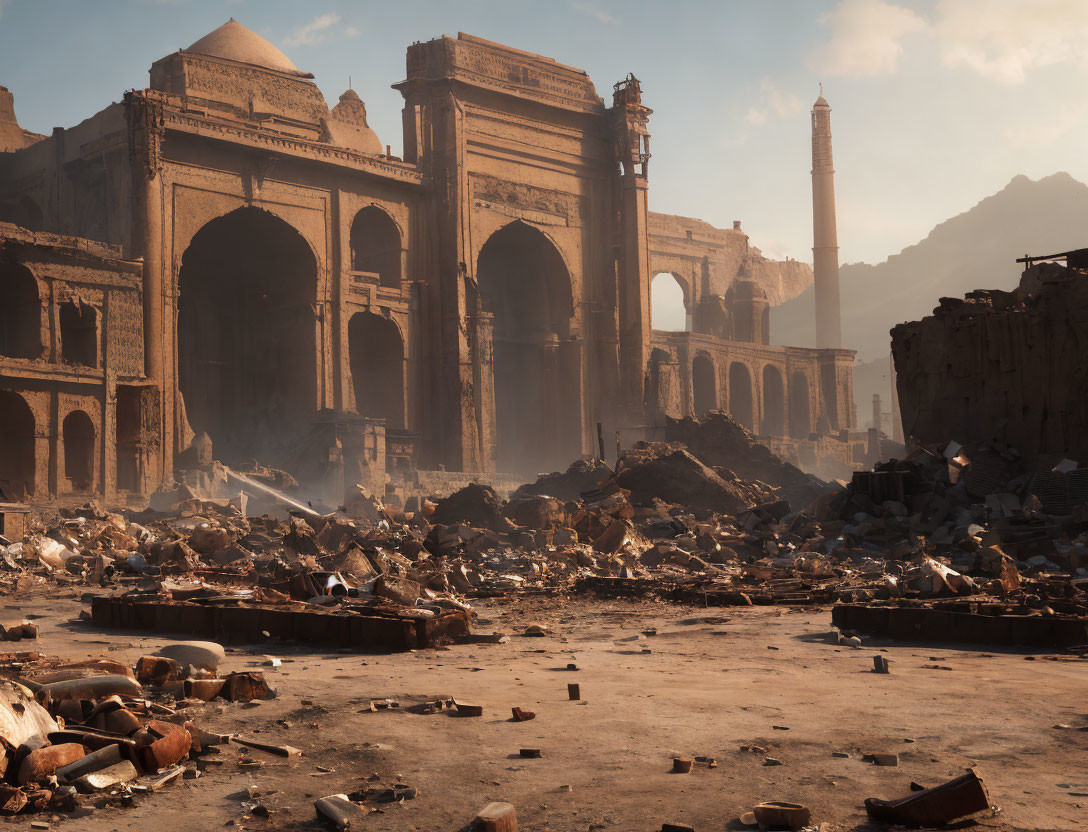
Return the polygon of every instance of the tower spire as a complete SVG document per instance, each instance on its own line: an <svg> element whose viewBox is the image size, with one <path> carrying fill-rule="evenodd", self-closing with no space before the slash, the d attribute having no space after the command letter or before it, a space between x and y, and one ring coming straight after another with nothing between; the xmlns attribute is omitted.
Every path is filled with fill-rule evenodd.
<svg viewBox="0 0 1088 832"><path fill-rule="evenodd" d="M815 294L817 345L822 348L838 348L842 347L838 252L833 163L830 118L831 108L823 97L821 83L819 97L812 108L812 154L814 290Z"/></svg>

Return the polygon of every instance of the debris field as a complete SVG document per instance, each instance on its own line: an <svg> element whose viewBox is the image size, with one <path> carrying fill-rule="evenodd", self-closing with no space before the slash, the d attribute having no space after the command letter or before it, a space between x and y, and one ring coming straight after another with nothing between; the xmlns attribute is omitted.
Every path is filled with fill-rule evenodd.
<svg viewBox="0 0 1088 832"><path fill-rule="evenodd" d="M1 584L8 595L0 727L5 750L1 811L49 826L79 817L83 828L115 828L183 799L188 814L244 829L550 829L869 828L866 823L933 826L970 817L992 829L1069 828L1087 790L1072 761L1088 740L1088 721L1070 704L1088 652L1088 525L1072 461L1045 475L1024 473L1011 449L949 443L827 485L771 457L765 481L704 462L678 443L640 442L613 467L585 459L501 498L488 486L471 485L446 497L383 501L358 489L336 513L288 509L247 517L245 493L226 499L182 498L167 510L114 511L95 505L25 515L22 540L3 539ZM748 434L717 413L702 428L729 434L740 459L757 452ZM979 685L988 686L986 718L971 704ZM1022 708L1028 679L1034 705Z"/></svg>

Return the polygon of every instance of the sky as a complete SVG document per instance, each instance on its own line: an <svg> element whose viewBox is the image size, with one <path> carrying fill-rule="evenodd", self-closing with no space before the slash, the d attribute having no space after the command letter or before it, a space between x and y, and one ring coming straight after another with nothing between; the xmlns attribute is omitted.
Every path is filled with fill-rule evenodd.
<svg viewBox="0 0 1088 832"><path fill-rule="evenodd" d="M1088 114L1088 0L548 0L58 0L0 0L0 83L12 90L21 126L41 133L80 122L130 90L147 86L150 63L195 41L231 17L268 38L315 78L330 105L350 83L365 101L371 126L396 155L401 147L400 95L389 87L404 77L404 50L410 43L463 31L548 56L586 70L607 102L612 84L632 72L642 81L644 102L651 108L650 210L694 216L726 228L736 219L766 255L811 261L810 110L821 84L832 109L841 262L877 262L922 238L936 224L969 208L1022 172L1034 179L1062 170L1088 182L1088 156L1082 145Z"/></svg>

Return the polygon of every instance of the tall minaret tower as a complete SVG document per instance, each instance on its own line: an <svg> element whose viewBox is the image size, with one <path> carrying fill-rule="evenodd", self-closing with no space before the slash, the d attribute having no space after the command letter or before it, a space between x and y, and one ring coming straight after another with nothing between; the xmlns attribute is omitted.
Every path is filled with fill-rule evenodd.
<svg viewBox="0 0 1088 832"><path fill-rule="evenodd" d="M841 348L841 332L839 272L833 164L830 119L831 108L823 97L821 92L812 109L812 165L814 254L814 281L817 345L822 348Z"/></svg>

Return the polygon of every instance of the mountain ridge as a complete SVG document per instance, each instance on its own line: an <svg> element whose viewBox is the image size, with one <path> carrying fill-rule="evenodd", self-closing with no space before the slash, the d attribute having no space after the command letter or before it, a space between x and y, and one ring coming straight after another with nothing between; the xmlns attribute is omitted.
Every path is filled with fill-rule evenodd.
<svg viewBox="0 0 1088 832"><path fill-rule="evenodd" d="M976 205L934 226L922 240L906 247L877 264L851 263L839 267L844 347L857 350L859 360L871 360L887 354L890 344L889 331L895 324L929 315L942 297L960 296L975 289L1011 289L1017 285L1022 267L1014 261L1026 253L1040 255L1088 246L1088 186L1062 171L1034 180L1022 174L1013 177L1002 189L980 200ZM771 310L771 343L798 346L815 346L814 291L810 286L799 295Z"/></svg>

